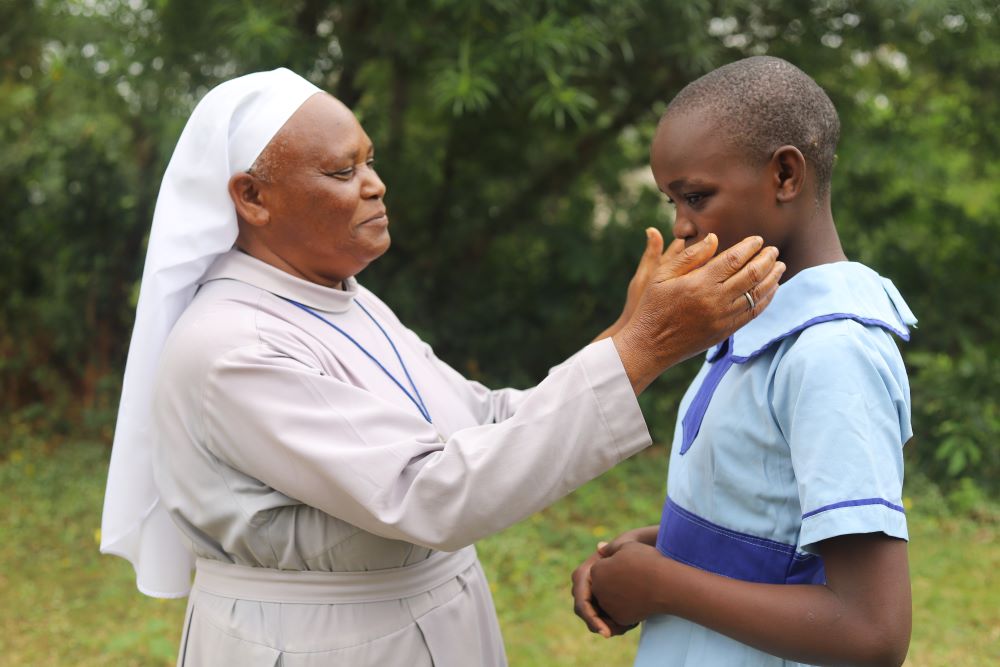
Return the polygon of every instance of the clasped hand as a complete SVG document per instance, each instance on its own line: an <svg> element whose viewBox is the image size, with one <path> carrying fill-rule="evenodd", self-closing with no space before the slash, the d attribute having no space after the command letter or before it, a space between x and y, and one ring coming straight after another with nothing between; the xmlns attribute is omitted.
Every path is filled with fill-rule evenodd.
<svg viewBox="0 0 1000 667"><path fill-rule="evenodd" d="M663 557L654 547L658 526L650 526L625 532L611 542L598 544L598 549L575 570L571 578L575 612L591 631L608 637L624 634L658 609L657 590L652 577Z"/></svg>

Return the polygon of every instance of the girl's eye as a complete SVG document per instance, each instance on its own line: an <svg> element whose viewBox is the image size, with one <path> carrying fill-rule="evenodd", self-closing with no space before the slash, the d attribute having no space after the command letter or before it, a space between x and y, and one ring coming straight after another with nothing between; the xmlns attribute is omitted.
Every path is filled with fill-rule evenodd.
<svg viewBox="0 0 1000 667"><path fill-rule="evenodd" d="M690 194L684 195L686 202L691 206L696 206L700 203L705 199L705 195L701 193L692 193Z"/></svg>
<svg viewBox="0 0 1000 667"><path fill-rule="evenodd" d="M375 157L371 157L367 159L365 163L368 167L372 167L375 163Z"/></svg>

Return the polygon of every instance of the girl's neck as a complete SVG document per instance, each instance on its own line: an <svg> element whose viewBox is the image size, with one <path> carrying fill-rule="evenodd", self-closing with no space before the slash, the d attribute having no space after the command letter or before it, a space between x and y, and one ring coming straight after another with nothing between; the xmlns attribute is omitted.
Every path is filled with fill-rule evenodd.
<svg viewBox="0 0 1000 667"><path fill-rule="evenodd" d="M781 249L780 259L787 267L780 282L784 282L803 270L816 266L847 260L837 233L830 208L826 205L818 207L811 216L806 216L796 227L796 233L791 235Z"/></svg>

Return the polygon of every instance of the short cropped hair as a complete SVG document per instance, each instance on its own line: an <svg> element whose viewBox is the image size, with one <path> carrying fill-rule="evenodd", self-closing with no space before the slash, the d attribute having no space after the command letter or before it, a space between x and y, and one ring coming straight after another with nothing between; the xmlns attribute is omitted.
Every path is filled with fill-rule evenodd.
<svg viewBox="0 0 1000 667"><path fill-rule="evenodd" d="M676 115L699 113L718 126L728 143L745 154L751 164L765 164L776 149L784 145L791 145L799 149L816 174L817 197L822 198L829 192L836 149L840 132L840 122L834 105L822 88L808 75L787 61L775 57L757 56L730 63L706 74L683 88L670 103L661 120Z"/></svg>

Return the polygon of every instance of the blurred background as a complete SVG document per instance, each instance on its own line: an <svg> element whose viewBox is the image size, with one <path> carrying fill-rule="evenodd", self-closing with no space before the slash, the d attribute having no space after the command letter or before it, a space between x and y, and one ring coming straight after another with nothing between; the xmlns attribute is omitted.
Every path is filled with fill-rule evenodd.
<svg viewBox="0 0 1000 667"><path fill-rule="evenodd" d="M153 601L136 593L127 562L97 555L103 486L146 240L161 176L187 115L210 86L241 73L287 65L352 106L374 141L392 223L393 249L359 276L454 367L493 386L528 386L616 319L649 225L669 233L671 212L647 173L647 149L660 112L683 84L720 65L753 54L780 55L804 69L826 89L840 112L843 130L833 182L833 210L848 254L895 281L921 322L903 353L911 376L915 435L906 448L915 622L909 665L982 665L1000 662L1000 546L1000 260L1000 7L989 1L777 0L718 2L703 0L439 0L407 1L3 0L0 13L0 480L5 490L0 527L0 662L6 665L168 665L174 660L184 601ZM596 543L632 526L657 522L677 401L698 363L669 371L641 400L657 445L552 508L479 545L495 593L512 665L631 664L636 633L608 642L589 635L571 615L568 574Z"/></svg>

